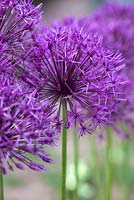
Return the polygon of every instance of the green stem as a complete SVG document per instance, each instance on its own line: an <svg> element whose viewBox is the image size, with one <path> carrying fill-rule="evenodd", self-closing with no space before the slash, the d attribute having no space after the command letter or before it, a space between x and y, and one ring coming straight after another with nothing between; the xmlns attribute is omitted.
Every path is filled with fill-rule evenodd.
<svg viewBox="0 0 134 200"><path fill-rule="evenodd" d="M77 134L75 131L74 136L74 166L75 180L76 184L74 194L74 200L78 200L79 198L78 199L78 194L79 180L79 172L78 171L79 163L78 158L79 160L79 139Z"/></svg>
<svg viewBox="0 0 134 200"><path fill-rule="evenodd" d="M62 176L61 191L61 200L66 200L66 173L67 157L67 129L65 128L66 118L66 108L64 102L63 104L63 120L64 124L63 122L62 135Z"/></svg>
<svg viewBox="0 0 134 200"><path fill-rule="evenodd" d="M92 136L92 140L89 140L92 142L90 143L92 150L92 154L95 167L95 179L97 192L96 197L97 200L104 200L104 193L102 191L103 186L101 174L101 168L99 168L100 164L100 160L99 153L97 147L97 143L96 138L93 134Z"/></svg>
<svg viewBox="0 0 134 200"><path fill-rule="evenodd" d="M3 183L3 175L1 169L0 172L0 200L4 200L4 196Z"/></svg>
<svg viewBox="0 0 134 200"><path fill-rule="evenodd" d="M106 183L105 190L106 188L105 195L105 200L111 200L111 164L110 160L111 144L112 144L111 141L111 128L109 128L111 127L107 128L106 135L106 170L105 168L106 174Z"/></svg>
<svg viewBox="0 0 134 200"><path fill-rule="evenodd" d="M131 167L130 163L131 147L131 142L127 140L126 140L124 141L123 142L123 147L125 156L124 157L124 164L123 166L126 171L122 176L124 177L125 181L125 193L124 197L126 197L123 199L128 199L130 200L131 198Z"/></svg>

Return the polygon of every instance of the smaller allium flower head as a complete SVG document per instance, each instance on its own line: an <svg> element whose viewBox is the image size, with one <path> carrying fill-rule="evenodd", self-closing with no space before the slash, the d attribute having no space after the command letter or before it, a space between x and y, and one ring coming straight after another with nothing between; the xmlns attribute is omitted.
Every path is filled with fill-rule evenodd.
<svg viewBox="0 0 134 200"><path fill-rule="evenodd" d="M90 17L86 19L85 20L85 29L89 31L94 33L98 33L103 36L104 40L103 41L104 44L109 48L115 49L116 51L120 51L125 59L126 65L126 69L125 67L126 72L131 79L131 76L133 80L134 76L134 72L132 68L132 66L134 66L133 52L134 46L134 25L133 27L134 21L134 6L133 4L123 5L119 3L115 2L117 3L112 2L114 3L109 3L105 4Z"/></svg>
<svg viewBox="0 0 134 200"><path fill-rule="evenodd" d="M31 0L0 0L0 42L7 45L8 47L7 52L6 50L7 55L12 54L14 62L16 58L15 56L20 55L22 50L26 48L27 46L27 41L32 41L32 35L40 19L41 15L41 10L40 12L41 4L36 7L33 6ZM29 42L28 44L30 45L33 44Z"/></svg>
<svg viewBox="0 0 134 200"><path fill-rule="evenodd" d="M31 94L27 94L22 92L17 85L10 84L10 85L0 80L0 167L5 175L8 169L12 171L16 167L23 170L26 165L31 169L38 171L44 170L47 168L43 164L33 161L32 160L30 154L41 160L48 163L52 161L49 157L45 150L46 146L51 146L55 144L56 132L53 128L52 121L50 115L50 113L46 112L46 107L43 103L37 104L34 99L35 91Z"/></svg>
<svg viewBox="0 0 134 200"><path fill-rule="evenodd" d="M99 125L105 125L110 123L110 116L117 101L120 97L120 93L123 82L123 80L119 73L123 66L123 60L121 56L103 48L101 38L94 37L86 34L81 30L76 27L61 26L57 25L49 29L45 32L44 37L39 39L34 52L32 52L31 61L24 69L25 73L20 72L20 77L24 82L37 89L37 97L43 101L48 101L50 107L53 107L55 117L59 123L61 122L60 117L61 109L63 102L66 106L67 120L65 126L69 127L73 125L77 126L81 135L91 131L95 127ZM31 65L31 69L30 68L26 67Z"/></svg>
<svg viewBox="0 0 134 200"><path fill-rule="evenodd" d="M119 107L113 116L113 125L116 130L119 134L120 135L124 137L124 132L131 134L134 127L134 109L133 105L134 93L133 91L134 87L134 60L133 56L134 42L134 5L130 4L126 5L124 5L117 3L107 3L102 6L99 10L90 17L86 19L86 18L83 20L84 24L85 31L96 33L104 38L103 43L105 46L115 50L116 51L121 52L123 56L125 59L126 66L123 71L128 77L129 81L128 85L124 87L124 96L126 100L126 101L119 104ZM125 131L121 129L119 124L123 124L128 128L126 129L125 127Z"/></svg>

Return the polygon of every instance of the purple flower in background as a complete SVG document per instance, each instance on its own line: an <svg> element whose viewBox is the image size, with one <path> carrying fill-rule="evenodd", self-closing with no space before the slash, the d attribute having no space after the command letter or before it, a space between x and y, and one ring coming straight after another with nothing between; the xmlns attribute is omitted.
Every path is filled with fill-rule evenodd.
<svg viewBox="0 0 134 200"><path fill-rule="evenodd" d="M43 164L36 162L31 159L30 155L34 155L37 158L45 162L50 163L52 161L47 153L45 149L47 146L51 146L55 144L56 138L56 131L53 127L53 120L50 112L46 111L48 109L44 103L37 103L34 98L35 92L31 94L25 93L21 91L18 86L10 82L10 85L0 80L0 167L5 175L8 169L12 171L15 166L20 169L24 169L24 166L28 166L29 168L37 171L46 170L46 168Z"/></svg>
<svg viewBox="0 0 134 200"><path fill-rule="evenodd" d="M130 80L128 84L124 87L124 94L127 100L119 104L118 110L113 115L113 127L116 132L120 137L125 137L129 138L134 129L134 97L134 80ZM122 126L123 125L125 126Z"/></svg>
<svg viewBox="0 0 134 200"><path fill-rule="evenodd" d="M88 26L88 30L91 31L98 33L103 36L104 40L103 41L105 45L106 46L113 49L113 47L116 51L120 51L123 55L126 60L126 69L125 67L126 72L129 76L130 77L134 78L134 72L132 67L134 64L133 54L134 42L134 25L133 27L134 21L134 5L131 4L125 5L111 3L108 4L106 4L99 9L95 14L85 21L86 27L87 28Z"/></svg>
<svg viewBox="0 0 134 200"><path fill-rule="evenodd" d="M114 113L113 118L113 125L115 129L121 136L124 131L120 131L117 127L119 127L119 123L122 123L126 125L128 129L126 130L127 134L132 132L132 131L134 127L134 107L133 103L134 97L134 59L133 55L134 43L134 5L131 4L125 5L111 3L110 3L103 5L99 10L90 17L83 19L82 21L84 25L84 30L87 32L94 33L102 36L103 38L103 44L107 47L115 50L122 53L122 54L125 59L126 66L124 69L123 73L127 76L128 76L129 82L127 86L124 86L124 95L126 99L126 101L119 104L119 106L117 110L118 111ZM79 20L79 24L80 26L80 22Z"/></svg>
<svg viewBox="0 0 134 200"><path fill-rule="evenodd" d="M112 112L120 98L121 88L124 81L119 72L123 67L123 60L121 56L110 51L103 47L101 38L94 37L86 34L83 31L76 27L61 26L57 25L44 32L41 37L37 37L36 46L29 57L29 61L25 62L19 75L19 79L23 80L25 85L27 83L30 87L36 88L37 92L37 98L41 99L43 102L48 101L50 106L54 109L55 119L59 119L57 123L62 123L60 119L61 108L63 103L66 105L67 118L66 127L70 127L72 125L77 125L80 135L90 132L95 127L99 125L105 125L110 123L110 117Z"/></svg>

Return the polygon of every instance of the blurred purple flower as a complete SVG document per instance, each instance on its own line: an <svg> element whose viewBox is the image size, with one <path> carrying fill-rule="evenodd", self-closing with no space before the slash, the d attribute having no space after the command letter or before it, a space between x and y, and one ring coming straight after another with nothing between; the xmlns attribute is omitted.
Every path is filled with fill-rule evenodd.
<svg viewBox="0 0 134 200"><path fill-rule="evenodd" d="M23 68L19 75L19 79L23 80L26 85L26 82L29 86L37 89L37 97L43 101L49 101L49 106L53 108L55 116L55 119L58 119L58 124L62 123L60 119L61 108L63 103L65 103L67 115L66 127L70 127L72 125L77 125L80 135L90 132L99 125L105 125L110 123L110 118L111 114L115 108L118 100L120 102L120 94L122 85L125 82L119 72L124 66L122 57L118 54L115 54L103 47L101 38L94 37L86 34L76 26L61 26L57 24L51 28L42 33L41 37L35 37L35 45L29 59L22 68Z"/></svg>
<svg viewBox="0 0 134 200"><path fill-rule="evenodd" d="M130 4L126 5L122 5L118 3L114 4L115 3L109 3L104 5L99 9L99 10L90 17L81 20L84 24L83 27L86 32L94 33L102 36L103 38L103 44L107 47L115 50L121 53L125 59L126 66L123 73L124 73L128 76L129 82L127 86L124 86L124 95L126 99L126 101L119 104L119 107L113 116L113 124L114 128L119 135L124 137L122 133L125 131L127 135L133 131L134 127L134 107L133 103L134 97L134 60L133 56L134 42L134 5ZM127 129L125 128L123 132L118 128L116 127L120 127L120 123L127 125ZM80 24L80 20L78 25L82 25L82 23Z"/></svg>
<svg viewBox="0 0 134 200"><path fill-rule="evenodd" d="M124 95L126 99L127 100L119 104L118 109L117 111L113 113L113 127L116 132L119 135L117 136L128 138L129 138L131 134L131 137L134 129L134 96L134 80L130 80L126 86L124 86Z"/></svg>
<svg viewBox="0 0 134 200"><path fill-rule="evenodd" d="M133 54L134 42L134 25L133 27L134 21L134 5L130 4L126 5L123 5L118 3L114 4L115 3L111 3L107 4L104 4L96 13L92 15L92 17L87 20L89 24L85 26L87 27L88 26L88 30L98 33L103 36L104 40L103 41L105 45L106 46L113 49L113 47L116 51L120 51L126 60L126 68L124 68L129 76L130 77L134 78L134 71L132 67L134 64Z"/></svg>

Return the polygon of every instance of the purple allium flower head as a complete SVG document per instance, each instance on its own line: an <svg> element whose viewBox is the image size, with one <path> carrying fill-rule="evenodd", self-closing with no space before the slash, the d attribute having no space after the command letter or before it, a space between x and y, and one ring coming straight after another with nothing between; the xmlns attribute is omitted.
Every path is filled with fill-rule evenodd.
<svg viewBox="0 0 134 200"><path fill-rule="evenodd" d="M44 103L40 103L40 104L36 102L34 97L35 95L35 91L31 94L25 93L21 91L18 86L10 83L10 85L0 80L0 167L5 175L8 169L13 171L14 166L20 169L24 169L24 166L27 166L32 169L38 171L47 169L43 164L32 161L29 155L33 155L43 161L49 163L52 161L49 156L46 152L45 147L50 145L50 146L55 144L56 134L55 130L53 129L51 113L46 110L46 106Z"/></svg>
<svg viewBox="0 0 134 200"><path fill-rule="evenodd" d="M119 73L123 66L123 60L121 56L110 51L103 47L101 38L94 37L86 34L76 26L60 26L58 24L46 31L43 37L37 39L36 47L31 54L31 60L23 68L25 72L24 74L21 72L19 76L24 82L29 84L32 87L37 89L37 97L43 101L48 101L50 107L52 106L54 110L55 119L58 119L58 123L62 123L60 119L61 108L63 103L66 105L67 118L66 127L70 127L72 125L77 125L81 136L101 124L104 125L110 123L110 117L114 107L120 98L120 89L124 83L122 77Z"/></svg>
<svg viewBox="0 0 134 200"><path fill-rule="evenodd" d="M118 111L114 113L113 121L114 125L114 127L119 134L120 136L124 132L117 128L117 124L122 123L128 126L127 134L132 132L132 130L134 127L134 105L133 107L134 94L133 89L134 91L134 60L133 56L134 42L134 5L130 4L126 5L122 5L118 3L107 3L109 4L105 4L94 14L91 17L83 19L85 31L95 33L102 35L103 39L103 43L105 46L115 50L122 53L122 54L125 59L126 66L124 69L123 73L124 73L128 76L129 82L127 86L124 86L124 95L126 99L126 101L119 104L119 106L117 110Z"/></svg>
<svg viewBox="0 0 134 200"><path fill-rule="evenodd" d="M46 146L51 146L55 144L57 135L57 131L54 127L53 122L53 117L51 111L48 107L47 102L37 102L35 96L36 98L36 90L32 90L32 94L28 88L24 88L17 84L16 69L23 66L24 58L28 56L28 50L30 51L33 46L33 34L36 28L41 15L40 6L34 7L31 0L0 0L0 168L3 172L3 174L6 174L8 169L13 170L15 166L20 169L24 169L25 166L37 171L43 170L47 169L43 164L33 161L30 155L34 156L42 161L49 163L52 162L45 150ZM23 54L25 51L25 55Z"/></svg>

